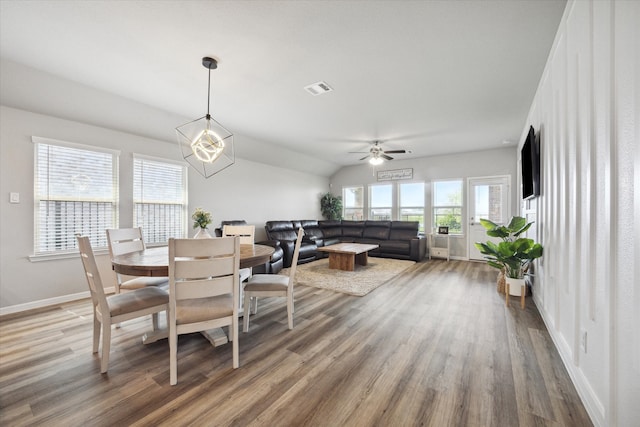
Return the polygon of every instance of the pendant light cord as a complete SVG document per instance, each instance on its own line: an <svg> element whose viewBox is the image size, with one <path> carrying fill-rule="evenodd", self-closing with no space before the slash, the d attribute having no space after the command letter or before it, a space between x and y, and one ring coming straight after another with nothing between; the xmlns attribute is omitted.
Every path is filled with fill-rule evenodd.
<svg viewBox="0 0 640 427"><path fill-rule="evenodd" d="M209 68L208 85L208 91L207 110L207 119L211 118L210 117L210 113L209 109L210 105L210 84L211 68Z"/></svg>

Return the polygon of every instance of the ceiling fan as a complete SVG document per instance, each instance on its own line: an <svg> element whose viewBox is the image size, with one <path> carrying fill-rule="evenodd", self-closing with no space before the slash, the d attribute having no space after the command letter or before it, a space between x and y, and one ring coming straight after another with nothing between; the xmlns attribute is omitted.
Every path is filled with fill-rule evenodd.
<svg viewBox="0 0 640 427"><path fill-rule="evenodd" d="M367 155L358 160L364 160L369 158L369 163L373 165L378 165L384 162L384 160L391 160L394 158L387 154L394 154L411 153L411 151L402 149L396 150L385 150L381 147L382 141L376 140L372 142L369 151L349 152L352 153L368 153Z"/></svg>

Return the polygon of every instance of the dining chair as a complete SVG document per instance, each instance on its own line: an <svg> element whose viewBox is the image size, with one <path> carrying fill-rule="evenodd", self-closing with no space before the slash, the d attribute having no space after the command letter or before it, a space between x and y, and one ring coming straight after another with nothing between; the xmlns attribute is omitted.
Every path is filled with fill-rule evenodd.
<svg viewBox="0 0 640 427"><path fill-rule="evenodd" d="M254 298L254 306L253 313L257 313L257 297L287 297L288 328L293 330L294 295L293 295L294 281L302 238L304 234L303 228L299 228L296 241L291 265L288 275L272 274L256 274L252 276L244 286L244 310L243 331L248 333L250 312L250 307L251 299Z"/></svg>
<svg viewBox="0 0 640 427"><path fill-rule="evenodd" d="M212 239L169 239L169 337L170 359L170 385L177 384L177 353L178 335L204 331L225 326L229 326L229 337L232 342L233 362L234 369L239 366L238 328L239 278L240 245L238 236Z"/></svg>
<svg viewBox="0 0 640 427"><path fill-rule="evenodd" d="M108 229L106 231L109 250L111 259L117 256L144 250L146 248L143 237L141 227L136 227L132 228ZM117 294L124 290L128 290L142 288L149 286L155 286L168 285L168 277L136 277L127 279L126 277L116 272L116 283L115 290Z"/></svg>
<svg viewBox="0 0 640 427"><path fill-rule="evenodd" d="M91 244L87 236L77 236L78 245L93 304L93 353L98 353L100 334L102 330L102 342L101 373L107 373L111 338L111 325L132 319L149 315L156 315L160 312L168 310L169 298L167 291L157 287L148 287L136 289L125 293L105 296L103 285L97 266ZM154 331L156 326L154 321Z"/></svg>
<svg viewBox="0 0 640 427"><path fill-rule="evenodd" d="M254 244L255 229L255 225L224 225L222 231L222 237L231 237L236 236L240 237L240 244ZM240 278L241 283L247 280L251 277L252 273L252 268L243 268L239 270Z"/></svg>

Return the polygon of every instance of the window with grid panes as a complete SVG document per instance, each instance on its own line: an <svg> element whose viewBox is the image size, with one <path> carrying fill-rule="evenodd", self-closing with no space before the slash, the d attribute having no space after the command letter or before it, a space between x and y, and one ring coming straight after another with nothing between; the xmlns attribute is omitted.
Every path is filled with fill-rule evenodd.
<svg viewBox="0 0 640 427"><path fill-rule="evenodd" d="M115 227L117 223L118 193L118 160L119 152L111 150L33 136L35 151L35 175L34 204L35 210L34 255L49 255L77 251L76 233L88 236L94 249L107 248L105 229Z"/></svg>
<svg viewBox="0 0 640 427"><path fill-rule="evenodd" d="M348 220L363 220L364 216L364 187L359 186L357 187L343 187L343 219Z"/></svg>
<svg viewBox="0 0 640 427"><path fill-rule="evenodd" d="M392 220L392 206L393 202L392 191L393 191L392 184L381 184L379 185L371 185L369 188L369 214L367 219L372 220Z"/></svg>
<svg viewBox="0 0 640 427"><path fill-rule="evenodd" d="M433 181L433 226L434 230L441 226L448 226L450 234L462 234L463 230L462 228L463 186L462 180Z"/></svg>
<svg viewBox="0 0 640 427"><path fill-rule="evenodd" d="M419 221L419 231L424 233L424 222L425 190L424 183L420 182L414 183L399 183L398 187L399 191L399 212L398 219L402 221Z"/></svg>
<svg viewBox="0 0 640 427"><path fill-rule="evenodd" d="M186 181L187 173L185 165L165 160L135 154L133 179L134 227L142 227L144 240L147 245L160 244L166 244L169 238L183 238L186 234Z"/></svg>

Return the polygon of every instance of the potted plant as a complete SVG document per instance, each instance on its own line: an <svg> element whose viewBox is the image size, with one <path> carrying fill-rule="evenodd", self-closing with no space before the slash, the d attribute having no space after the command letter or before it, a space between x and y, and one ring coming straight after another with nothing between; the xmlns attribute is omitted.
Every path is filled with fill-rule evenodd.
<svg viewBox="0 0 640 427"><path fill-rule="evenodd" d="M485 255L488 265L503 271L505 275L505 279L509 285L509 295L520 296L522 287L525 283L524 276L533 260L542 256L543 249L541 245L528 238L519 237L530 228L533 223L528 223L524 217L513 217L507 226L500 226L486 219L479 220L489 236L499 238L503 240L497 244L490 241L483 243L474 243L481 253Z"/></svg>
<svg viewBox="0 0 640 427"><path fill-rule="evenodd" d="M320 200L321 210L322 215L328 220L338 220L342 218L342 200L340 196L335 196L329 192L328 192L322 196Z"/></svg>
<svg viewBox="0 0 640 427"><path fill-rule="evenodd" d="M197 208L192 215L193 222L193 228L198 230L193 238L211 238L212 236L208 233L207 229L208 225L212 223L212 217L210 212L205 211L201 208Z"/></svg>

